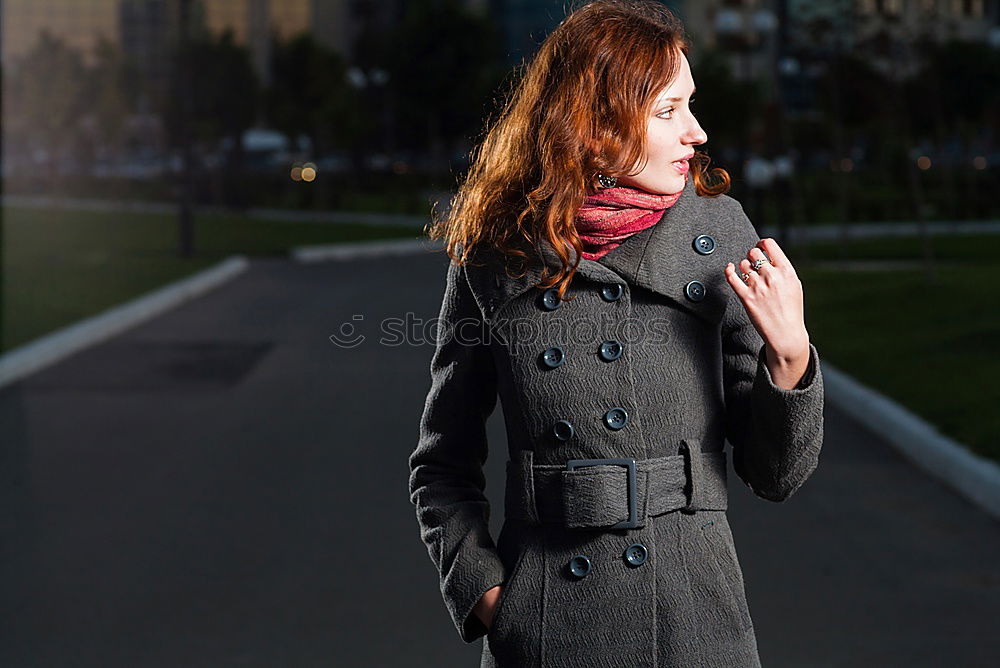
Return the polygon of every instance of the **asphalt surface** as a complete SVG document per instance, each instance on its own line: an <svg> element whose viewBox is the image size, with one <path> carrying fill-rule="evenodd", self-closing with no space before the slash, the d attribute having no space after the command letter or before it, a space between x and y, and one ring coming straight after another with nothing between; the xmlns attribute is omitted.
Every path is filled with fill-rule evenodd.
<svg viewBox="0 0 1000 668"><path fill-rule="evenodd" d="M430 342L379 342L383 318L436 318L447 259L441 253L299 266L280 260L255 261L246 273L211 293L0 391L0 666L478 666L480 643L463 644L441 601L435 569L421 541L407 488L408 461L429 381ZM828 401L825 446L818 471L795 495L780 505L756 498L731 471L731 520L764 666L995 666L1000 656L1000 526L983 512L913 468L875 435L849 422ZM505 438L500 404L488 424L493 451L487 470L494 536L501 525ZM351 348L329 340L346 322L367 338Z"/></svg>

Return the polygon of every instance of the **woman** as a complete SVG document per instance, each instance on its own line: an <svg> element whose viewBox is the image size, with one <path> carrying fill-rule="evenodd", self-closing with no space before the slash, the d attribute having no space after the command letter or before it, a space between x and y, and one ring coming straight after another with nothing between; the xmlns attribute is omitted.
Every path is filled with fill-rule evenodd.
<svg viewBox="0 0 1000 668"><path fill-rule="evenodd" d="M431 233L448 241L449 263L419 442L410 459L410 490L423 539L439 572L443 601L465 642L484 636L482 666L758 666L759 659L741 571L727 518L725 440L731 444L734 471L757 496L780 503L794 493L816 469L823 438L823 385L818 355L804 324L802 286L788 258L771 238L760 240L738 202L727 196L729 176L716 168L717 184L707 182L708 157L693 148L708 141L691 110L694 87L681 23L660 2L599 0L578 8L545 40L478 152L448 216ZM495 544L489 532L482 465L487 455L485 426L500 396L509 441L504 524Z"/></svg>

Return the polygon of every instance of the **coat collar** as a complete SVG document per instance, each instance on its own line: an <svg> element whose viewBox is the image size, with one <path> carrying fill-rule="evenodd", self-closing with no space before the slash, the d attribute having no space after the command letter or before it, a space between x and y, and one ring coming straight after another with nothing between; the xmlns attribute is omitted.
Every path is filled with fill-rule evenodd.
<svg viewBox="0 0 1000 668"><path fill-rule="evenodd" d="M681 196L673 206L667 209L658 223L634 235L596 262L582 258L576 272L578 276L600 283L626 282L665 297L675 304L712 323L718 322L724 313L730 287L725 280L724 268L727 261L738 262L749 248L739 249L724 202L733 201L729 196L706 197L698 196L692 179L688 179ZM466 266L466 272L473 294L487 322L495 321L511 301L534 287L541 280L542 262L535 262L521 278L510 278L501 268ZM561 266L553 246L542 240L539 244L540 258L555 271ZM703 234L712 236L716 249L707 255L695 250L694 240ZM693 301L686 296L686 286L696 279L705 287L705 297L699 301ZM577 258L574 249L569 248L570 264Z"/></svg>

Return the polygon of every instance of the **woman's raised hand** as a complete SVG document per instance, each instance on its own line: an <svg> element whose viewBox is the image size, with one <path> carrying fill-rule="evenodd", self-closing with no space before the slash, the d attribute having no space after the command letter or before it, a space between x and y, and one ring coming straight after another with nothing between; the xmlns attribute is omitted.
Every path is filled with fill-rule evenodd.
<svg viewBox="0 0 1000 668"><path fill-rule="evenodd" d="M746 258L740 261L738 271L732 262L726 264L725 273L727 280L740 299L751 321L765 343L768 365L775 383L786 389L796 385L808 367L809 357L809 336L804 323L803 286L793 266L775 240L769 237L758 240L757 244L749 249ZM763 259L756 271L751 263ZM745 283L741 274L747 274Z"/></svg>

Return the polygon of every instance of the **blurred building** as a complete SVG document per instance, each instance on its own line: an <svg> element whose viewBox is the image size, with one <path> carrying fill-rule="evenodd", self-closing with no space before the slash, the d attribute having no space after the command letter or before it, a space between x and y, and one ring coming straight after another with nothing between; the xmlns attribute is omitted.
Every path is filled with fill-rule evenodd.
<svg viewBox="0 0 1000 668"><path fill-rule="evenodd" d="M951 39L988 42L1000 47L1000 0L703 0L684 2L681 9L688 31L699 48L719 48L730 53L733 73L739 78L760 79L775 65L775 59L788 54L823 54L832 51L849 51L873 39L880 33L894 41L913 41L924 36L936 41Z"/></svg>
<svg viewBox="0 0 1000 668"><path fill-rule="evenodd" d="M269 67L272 38L285 39L312 29L312 5L315 0L199 0L204 6L206 28L216 34L228 29L232 31L236 42L248 46L256 72L265 86L270 83Z"/></svg>
<svg viewBox="0 0 1000 668"><path fill-rule="evenodd" d="M1000 48L1000 0L859 0L856 6L853 38L855 42L869 45L865 52L871 54L875 66L887 74L894 73L905 77L915 74L919 66L918 49L914 48L922 39L938 43L950 40L984 42Z"/></svg>
<svg viewBox="0 0 1000 668"><path fill-rule="evenodd" d="M45 30L68 46L82 53L86 62L92 61L95 48L102 37L113 42L118 42L118 10L119 0L2 0L2 60L7 63L29 51L38 41L40 33Z"/></svg>
<svg viewBox="0 0 1000 668"><path fill-rule="evenodd" d="M136 66L151 90L163 91L167 89L169 73L169 52L178 41L180 29L180 15L178 3L167 0L119 0L118 7L117 35L124 53ZM198 13L200 6L193 6L192 24L204 24L204 14ZM147 111L151 103L149 99L141 99L141 111Z"/></svg>
<svg viewBox="0 0 1000 668"><path fill-rule="evenodd" d="M1000 48L1000 0L663 0L683 21L694 46L690 59L696 65L701 54L710 48L724 54L736 79L779 82L793 111L809 109L809 82L819 76L832 54L861 50L882 70L906 74L916 70L919 52L906 46L921 38L986 41ZM16 60L36 45L43 29L83 55L84 63L91 62L100 39L119 45L153 87L165 82L171 49L178 42L181 6L187 6L192 34L231 30L237 43L247 46L261 83L268 85L271 38L285 39L306 32L364 70L378 64L366 61L365 44L403 20L406 13L419 6L414 0L2 0L2 63L16 67ZM564 0L460 0L470 10L488 14L503 34L508 67L530 57L549 33L562 21L572 4Z"/></svg>
<svg viewBox="0 0 1000 668"><path fill-rule="evenodd" d="M498 23L504 36L505 50L508 65L513 66L532 55L548 34L565 18L569 4L563 0L467 0L467 6L487 11ZM682 16L684 5L697 3L690 3L683 0L664 0L663 3Z"/></svg>
<svg viewBox="0 0 1000 668"><path fill-rule="evenodd" d="M858 0L856 11L863 20L858 25L861 38L867 36L869 31L888 26L904 38L925 35L939 41L954 39L965 41L988 41L1000 20L1000 1L990 0Z"/></svg>
<svg viewBox="0 0 1000 668"><path fill-rule="evenodd" d="M693 0L682 4L680 10L695 47L691 60L696 63L701 49L717 49L725 55L735 79L779 82L791 113L808 112L812 104L812 81L822 74L832 56L839 53L864 54L878 70L903 76L913 75L920 66L919 51L915 46L922 38L937 41L952 39L986 42L1000 48L1000 0Z"/></svg>
<svg viewBox="0 0 1000 668"><path fill-rule="evenodd" d="M3 40L2 57L4 62L15 60L37 44L40 33L45 30L82 54L86 63L91 60L98 40L103 37L121 46L138 60L143 71L155 74L164 58L165 49L176 40L181 4L186 0L3 0ZM231 28L237 43L248 45L259 75L266 79L271 34L286 39L303 31L313 32L320 40L344 53L349 53L353 14L350 7L366 3L348 0L188 0L194 33L204 29L216 34ZM375 4L385 6L402 3L384 2Z"/></svg>
<svg viewBox="0 0 1000 668"><path fill-rule="evenodd" d="M780 25L779 17L780 9L778 0L704 0L683 3L681 10L685 26L694 46L692 60L697 63L699 52L704 49L719 50L727 56L735 79L758 80L768 77L776 61L779 43L778 37Z"/></svg>

